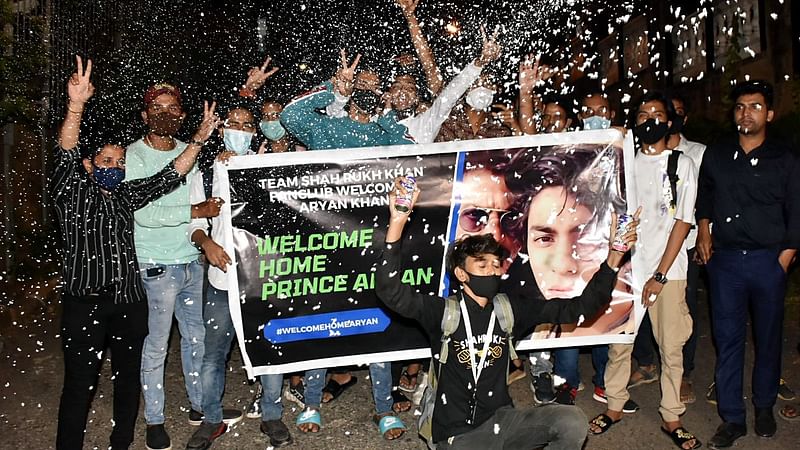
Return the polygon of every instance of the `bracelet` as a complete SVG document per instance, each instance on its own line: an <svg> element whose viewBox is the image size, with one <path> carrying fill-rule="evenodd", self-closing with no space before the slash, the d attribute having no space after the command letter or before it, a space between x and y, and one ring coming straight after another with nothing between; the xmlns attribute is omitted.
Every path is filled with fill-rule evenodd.
<svg viewBox="0 0 800 450"><path fill-rule="evenodd" d="M193 139L189 141L190 144L195 145L202 147L205 145L205 142L193 138Z"/></svg>

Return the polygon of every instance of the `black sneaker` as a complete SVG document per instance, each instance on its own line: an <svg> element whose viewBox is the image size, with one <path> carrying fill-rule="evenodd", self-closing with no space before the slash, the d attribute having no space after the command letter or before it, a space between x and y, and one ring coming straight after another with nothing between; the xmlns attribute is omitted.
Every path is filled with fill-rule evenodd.
<svg viewBox="0 0 800 450"><path fill-rule="evenodd" d="M791 401L795 399L795 395L794 391L790 388L783 378L781 378L778 389L778 397L783 400L787 401Z"/></svg>
<svg viewBox="0 0 800 450"><path fill-rule="evenodd" d="M237 409L223 409L223 423L229 426L237 423L242 420L243 416L242 412ZM198 426L202 424L204 416L203 413L193 409L190 409L188 421L189 425Z"/></svg>
<svg viewBox="0 0 800 450"><path fill-rule="evenodd" d="M293 386L290 384L284 392L284 398L298 405L301 409L305 409L305 390L304 383L302 382L297 385Z"/></svg>
<svg viewBox="0 0 800 450"><path fill-rule="evenodd" d="M223 422L228 426L234 425L239 422L243 419L243 414L241 410L235 409L223 409Z"/></svg>
<svg viewBox="0 0 800 450"><path fill-rule="evenodd" d="M260 402L263 395L263 387L259 382L257 386L257 391L251 401L249 406L246 411L246 417L250 419L261 419L261 409Z"/></svg>
<svg viewBox="0 0 800 450"><path fill-rule="evenodd" d="M227 425L224 423L211 424L213 423L202 422L202 423L191 437L187 443L186 450L206 450L211 446L213 441L222 435L227 431Z"/></svg>
<svg viewBox="0 0 800 450"><path fill-rule="evenodd" d="M622 408L623 413L631 414L636 412L640 409L638 404L634 401L630 399L623 404L623 410Z"/></svg>
<svg viewBox="0 0 800 450"><path fill-rule="evenodd" d="M158 424L156 425L147 425L146 430L146 450L172 450L170 438L165 429L164 424Z"/></svg>
<svg viewBox="0 0 800 450"><path fill-rule="evenodd" d="M188 417L188 423L193 426L198 426L202 424L203 422L203 413L193 409L190 409Z"/></svg>
<svg viewBox="0 0 800 450"><path fill-rule="evenodd" d="M577 389L572 387L566 382L557 388L555 396L555 402L564 405L574 405L577 394Z"/></svg>
<svg viewBox="0 0 800 450"><path fill-rule="evenodd" d="M280 420L272 420L268 421L262 421L260 427L261 432L265 434L269 437L270 446L277 448L283 447L291 444L293 441L291 434L285 424Z"/></svg>
<svg viewBox="0 0 800 450"><path fill-rule="evenodd" d="M555 401L556 397L553 385L552 374L547 372L532 377L533 379L531 386L534 396L534 402L537 404L547 404Z"/></svg>

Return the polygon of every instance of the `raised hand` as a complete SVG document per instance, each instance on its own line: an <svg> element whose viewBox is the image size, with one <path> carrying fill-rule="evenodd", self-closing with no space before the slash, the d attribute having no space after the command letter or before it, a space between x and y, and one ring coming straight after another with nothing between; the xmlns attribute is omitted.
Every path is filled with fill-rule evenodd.
<svg viewBox="0 0 800 450"><path fill-rule="evenodd" d="M271 57L267 57L265 61L261 67L252 67L248 72L248 77L245 83L244 87L252 91L255 91L262 87L265 81L280 69L277 67L270 68Z"/></svg>
<svg viewBox="0 0 800 450"><path fill-rule="evenodd" d="M494 32L491 37L487 37L484 25L480 29L482 35L483 45L481 54L476 63L479 68L498 59L503 48L497 43L497 38L499 34L499 30Z"/></svg>
<svg viewBox="0 0 800 450"><path fill-rule="evenodd" d="M534 60L532 54L528 54L520 63L519 68L519 81L520 91L528 94L532 92L541 79L540 64L540 56L537 56Z"/></svg>
<svg viewBox="0 0 800 450"><path fill-rule="evenodd" d="M213 102L209 105L208 101L204 101L204 108L203 119L194 135L192 140L198 142L205 142L210 137L213 132L221 123L220 117L215 112L216 102Z"/></svg>
<svg viewBox="0 0 800 450"><path fill-rule="evenodd" d="M405 17L413 16L416 8L419 3L419 0L396 0L396 4L400 7Z"/></svg>
<svg viewBox="0 0 800 450"><path fill-rule="evenodd" d="M349 97L352 93L354 86L355 71L360 61L361 54L357 54L353 61L353 63L349 65L347 55L345 49L340 49L340 66L334 78L334 85L337 92L345 97Z"/></svg>
<svg viewBox="0 0 800 450"><path fill-rule="evenodd" d="M87 62L85 70L80 56L76 55L76 60L77 66L76 71L69 79L67 85L67 91L70 104L68 107L72 112L80 112L87 101L93 96L95 89L91 81L92 63L90 59Z"/></svg>

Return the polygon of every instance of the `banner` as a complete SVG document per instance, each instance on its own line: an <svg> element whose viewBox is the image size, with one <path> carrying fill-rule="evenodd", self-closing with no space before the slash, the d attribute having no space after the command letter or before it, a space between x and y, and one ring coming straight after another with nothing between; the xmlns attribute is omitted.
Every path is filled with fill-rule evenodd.
<svg viewBox="0 0 800 450"><path fill-rule="evenodd" d="M414 175L422 192L404 235L402 281L423 292L445 296L453 293L443 266L448 245L463 235L490 233L508 250L504 291L524 295L538 287L547 299L577 296L606 256L611 214L626 211L631 200L624 187L633 185L631 172L623 170L633 162L632 144L617 131L605 130L410 146L352 149L234 157L226 164L215 164L215 177L222 184L225 202L221 212L226 236L223 246L235 262L228 272L230 308L248 375L295 372L315 368L430 357L430 343L417 324L386 309L374 293L374 269L379 262L388 222L388 195L397 176ZM521 349L543 348L632 341L642 313L631 264L622 269L610 308L572 325L543 325L517 346Z"/></svg>

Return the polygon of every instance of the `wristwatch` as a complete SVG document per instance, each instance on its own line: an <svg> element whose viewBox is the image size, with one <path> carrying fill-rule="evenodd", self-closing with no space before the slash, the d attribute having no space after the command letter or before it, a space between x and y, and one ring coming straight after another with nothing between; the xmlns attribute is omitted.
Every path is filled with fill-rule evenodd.
<svg viewBox="0 0 800 450"><path fill-rule="evenodd" d="M657 272L653 274L653 279L657 282L663 285L667 283L668 281L666 275L660 272Z"/></svg>

